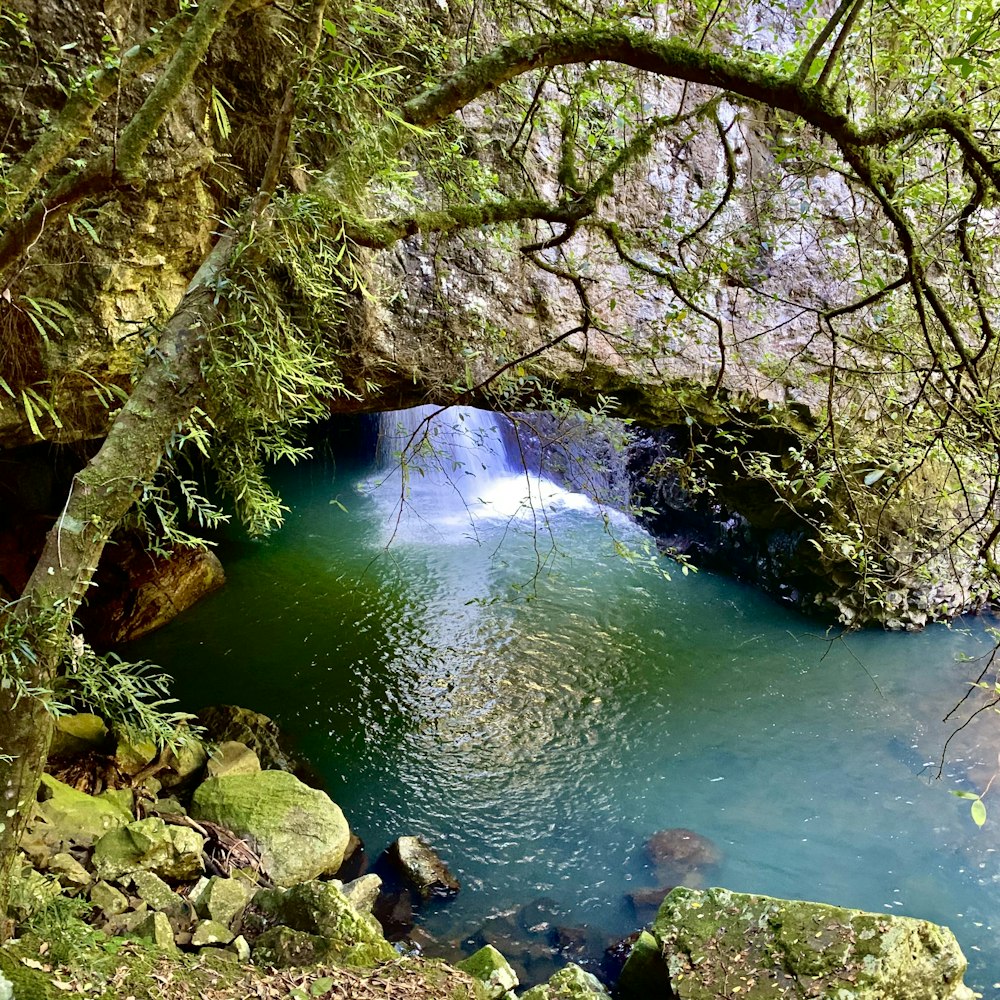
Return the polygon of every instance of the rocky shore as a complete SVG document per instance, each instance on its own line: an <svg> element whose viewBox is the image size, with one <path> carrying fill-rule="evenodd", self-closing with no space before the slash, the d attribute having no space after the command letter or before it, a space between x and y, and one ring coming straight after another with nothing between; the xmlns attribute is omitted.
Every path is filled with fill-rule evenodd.
<svg viewBox="0 0 1000 1000"><path fill-rule="evenodd" d="M326 793L300 780L307 768L285 749L271 719L244 709L224 705L201 714L202 728L172 750L133 740L88 714L63 717L33 819L22 841L23 866L13 900L14 937L0 952L0 999L31 1000L72 992L115 997L371 997L581 1000L588 998L711 1000L718 997L783 998L849 996L855 1000L970 1000L974 995L962 982L966 961L949 929L905 917L688 886L710 880L721 856L713 843L695 831L679 828L654 832L645 845L655 885L631 894L638 930L597 957L586 928L563 928L541 900L514 917L496 919L462 942L469 957L421 932L412 915L425 903L451 899L462 887L430 845L417 837L401 837L371 866L341 810ZM551 972L546 981L515 993L541 967Z"/></svg>

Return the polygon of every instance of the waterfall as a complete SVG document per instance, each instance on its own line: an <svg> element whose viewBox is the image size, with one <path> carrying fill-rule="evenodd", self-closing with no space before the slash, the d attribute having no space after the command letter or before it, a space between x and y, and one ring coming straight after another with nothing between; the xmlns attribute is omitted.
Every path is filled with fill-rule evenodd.
<svg viewBox="0 0 1000 1000"><path fill-rule="evenodd" d="M573 493L527 470L516 447L508 447L502 416L462 405L448 408L426 405L406 410L382 413L380 419L376 474L368 480L367 490L379 504L388 507L387 522L395 539L416 542L479 540L479 527L493 523L525 522L536 527L541 520L565 509L586 509L594 505L586 497Z"/></svg>

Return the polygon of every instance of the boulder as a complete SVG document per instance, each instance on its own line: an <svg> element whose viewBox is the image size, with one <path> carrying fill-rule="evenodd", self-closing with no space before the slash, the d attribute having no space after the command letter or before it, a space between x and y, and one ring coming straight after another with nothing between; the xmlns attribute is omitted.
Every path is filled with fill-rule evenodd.
<svg viewBox="0 0 1000 1000"><path fill-rule="evenodd" d="M457 963L456 967L482 983L488 1000L499 1000L509 994L519 983L519 979L511 966L500 952L491 945L485 945L466 960Z"/></svg>
<svg viewBox="0 0 1000 1000"><path fill-rule="evenodd" d="M92 886L90 890L90 901L108 918L124 913L128 909L129 903L127 897L118 889L106 882L101 881Z"/></svg>
<svg viewBox="0 0 1000 1000"><path fill-rule="evenodd" d="M228 927L233 927L235 923L242 915L251 898L251 890L245 882L238 878L228 878L213 876L196 895L193 890L190 896L200 917L220 923Z"/></svg>
<svg viewBox="0 0 1000 1000"><path fill-rule="evenodd" d="M90 641L101 646L116 646L143 636L163 626L203 597L225 584L224 570L217 556L208 550L177 549L167 557L151 554L144 544L133 539L118 537L116 559L104 559L95 579L96 585L88 594L88 603L82 614Z"/></svg>
<svg viewBox="0 0 1000 1000"><path fill-rule="evenodd" d="M133 817L116 802L105 798L91 796L78 791L45 773L41 780L36 816L42 820L42 824L33 824L32 829L42 835L46 841L54 843L70 842L89 847L108 832L132 822Z"/></svg>
<svg viewBox="0 0 1000 1000"><path fill-rule="evenodd" d="M249 944L243 936L239 934L225 949L236 956L238 962L243 963L249 962L251 956L251 952Z"/></svg>
<svg viewBox="0 0 1000 1000"><path fill-rule="evenodd" d="M374 874L369 874L342 885L342 892L357 912L361 914L371 914L382 886L382 881L380 877Z"/></svg>
<svg viewBox="0 0 1000 1000"><path fill-rule="evenodd" d="M261 890L254 897L254 906L271 927L258 939L257 959L260 963L259 947L263 940L268 948L276 947L276 940L270 931L279 929L273 925L302 934L304 938L287 938L294 950L312 949L317 956L312 960L358 966L369 966L398 957L396 951L384 938L375 920L358 913L334 882L313 881L296 885L288 889Z"/></svg>
<svg viewBox="0 0 1000 1000"><path fill-rule="evenodd" d="M50 757L72 756L103 747L108 742L109 734L107 726L101 718L89 713L78 713L55 717L52 741L50 751Z"/></svg>
<svg viewBox="0 0 1000 1000"><path fill-rule="evenodd" d="M646 1000L646 984L637 991L623 992L631 984L666 980L666 989L659 994L683 1000L717 1000L721 982L739 985L741 1000L797 1000L803 996L846 997L856 1000L972 1000L974 994L962 981L967 962L950 930L928 922L901 916L847 909L824 904L739 893L717 888L702 891L678 887L665 900L652 927L659 959L650 962L650 948L634 949L623 971L620 992L627 1000ZM634 959L644 967L636 977L632 977Z"/></svg>
<svg viewBox="0 0 1000 1000"><path fill-rule="evenodd" d="M217 945L228 946L234 939L234 934L227 926L217 921L209 919L204 919L197 922L192 932L191 945L195 947L205 947Z"/></svg>
<svg viewBox="0 0 1000 1000"><path fill-rule="evenodd" d="M132 882L136 894L141 900L145 901L151 910L165 913L169 916L182 913L185 905L181 897L170 888L165 881L151 871L141 870L132 873Z"/></svg>
<svg viewBox="0 0 1000 1000"><path fill-rule="evenodd" d="M76 858L68 853L63 852L55 855L51 858L48 867L49 874L55 877L63 888L80 890L90 885L93 880L91 875Z"/></svg>
<svg viewBox="0 0 1000 1000"><path fill-rule="evenodd" d="M198 715L197 721L205 729L206 737L219 744L230 741L242 743L257 755L262 768L295 771L299 762L281 746L281 736L277 725L266 715L238 706L220 705L204 709Z"/></svg>
<svg viewBox="0 0 1000 1000"><path fill-rule="evenodd" d="M226 741L217 745L208 758L206 766L207 777L221 777L231 775L253 774L261 771L260 761L256 753L244 744L236 741Z"/></svg>
<svg viewBox="0 0 1000 1000"><path fill-rule="evenodd" d="M262 933L256 940L253 952L254 962L259 967L267 967L282 968L313 965L324 959L326 943L319 936L295 930L286 926L275 926Z"/></svg>
<svg viewBox="0 0 1000 1000"><path fill-rule="evenodd" d="M166 768L158 774L163 788L170 789L193 783L202 773L208 760L208 753L202 742L191 734L185 734L185 741L177 746L166 750L162 758Z"/></svg>
<svg viewBox="0 0 1000 1000"><path fill-rule="evenodd" d="M292 775L281 771L264 771L260 773L209 778L196 789L191 804L191 817L213 822L252 842L259 851L264 869L276 885L289 886L335 872L340 868L349 837L348 825L341 810L325 793L308 787Z"/></svg>
<svg viewBox="0 0 1000 1000"><path fill-rule="evenodd" d="M93 865L97 878L112 881L141 870L149 870L170 881L186 881L196 879L204 870L202 855L204 839L189 827L169 826L156 816L127 825L104 835L94 846Z"/></svg>
<svg viewBox="0 0 1000 1000"><path fill-rule="evenodd" d="M115 757L115 764L121 773L130 776L134 776L144 769L156 759L159 751L156 743L151 740L137 738L123 726L114 726L112 732L116 740Z"/></svg>
<svg viewBox="0 0 1000 1000"><path fill-rule="evenodd" d="M151 941L156 946L168 952L173 952L177 951L174 939L173 930L165 914L157 911L146 914L143 918L134 928L131 932L137 937Z"/></svg>
<svg viewBox="0 0 1000 1000"><path fill-rule="evenodd" d="M536 986L521 995L521 1000L609 1000L609 995L596 977L576 965L570 964L553 975L547 983ZM644 1000L653 1000L653 998L644 998Z"/></svg>
<svg viewBox="0 0 1000 1000"><path fill-rule="evenodd" d="M422 838L410 836L399 837L387 850L386 858L402 879L413 887L424 901L436 898L450 898L459 892L460 884L431 846Z"/></svg>

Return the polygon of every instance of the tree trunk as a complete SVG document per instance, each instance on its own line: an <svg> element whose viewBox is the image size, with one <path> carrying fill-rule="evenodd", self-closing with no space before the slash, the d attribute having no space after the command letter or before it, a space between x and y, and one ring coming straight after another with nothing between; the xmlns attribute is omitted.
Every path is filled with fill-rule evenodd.
<svg viewBox="0 0 1000 1000"><path fill-rule="evenodd" d="M0 782L4 814L0 828L0 913L6 915L18 840L28 819L51 742L52 723L43 693L51 690L63 662L71 621L88 586L110 534L131 507L143 485L151 481L173 435L202 401L200 358L207 331L218 320L214 281L235 245L234 233L221 239L193 279L179 305L165 327L147 369L114 422L101 449L74 478L64 510L46 538L45 547L20 599L9 607L4 625L3 674L6 682L12 674L41 695L16 697L6 685L0 700ZM21 656L20 666L13 662L9 639L22 630L35 654L30 661Z"/></svg>

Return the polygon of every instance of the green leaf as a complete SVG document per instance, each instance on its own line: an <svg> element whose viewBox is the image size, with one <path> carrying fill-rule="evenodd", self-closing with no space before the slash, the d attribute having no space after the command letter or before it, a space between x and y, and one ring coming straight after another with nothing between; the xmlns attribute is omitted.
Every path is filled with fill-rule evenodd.
<svg viewBox="0 0 1000 1000"><path fill-rule="evenodd" d="M977 793L961 790L951 790L951 794L959 798L968 800L979 801L980 797Z"/></svg>
<svg viewBox="0 0 1000 1000"><path fill-rule="evenodd" d="M986 809L981 799L977 798L971 808L971 817L978 827L982 827L986 820Z"/></svg>

